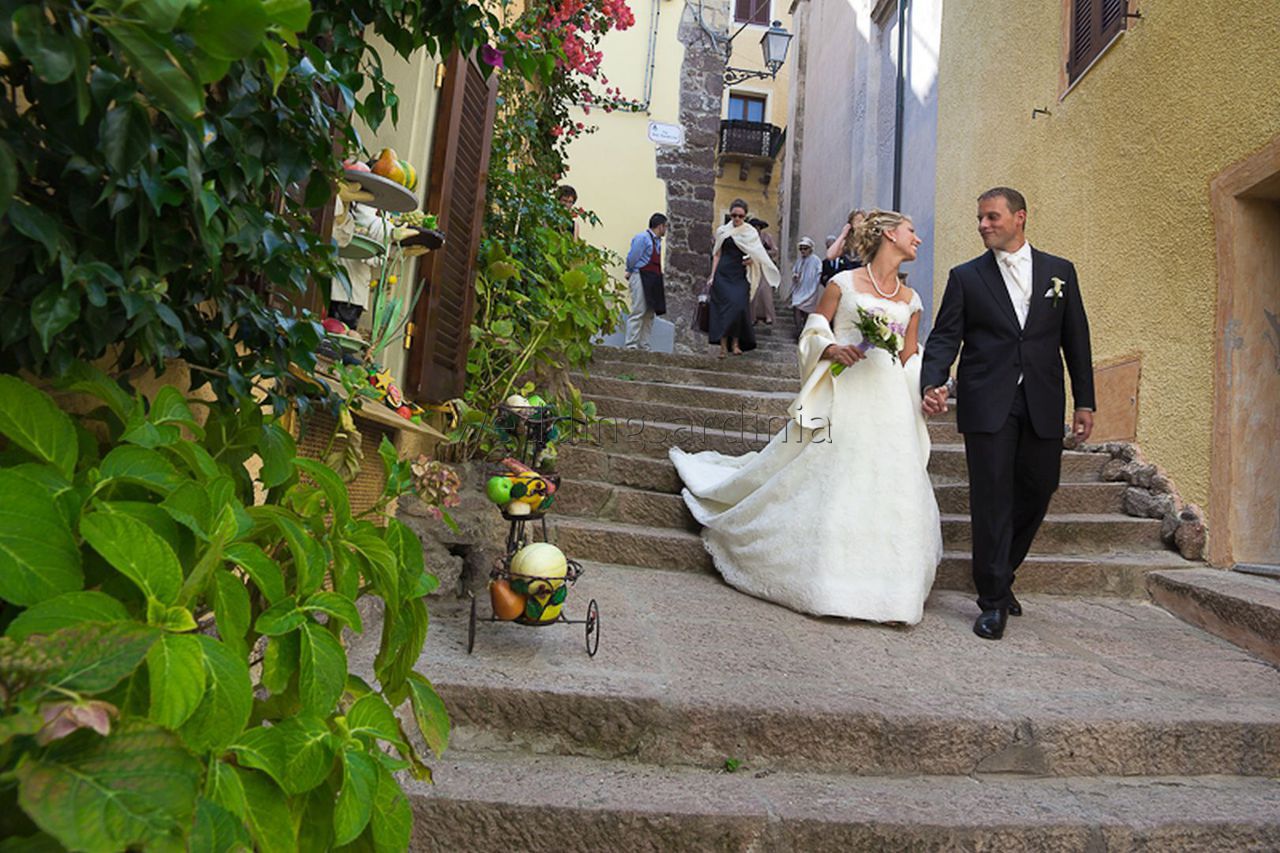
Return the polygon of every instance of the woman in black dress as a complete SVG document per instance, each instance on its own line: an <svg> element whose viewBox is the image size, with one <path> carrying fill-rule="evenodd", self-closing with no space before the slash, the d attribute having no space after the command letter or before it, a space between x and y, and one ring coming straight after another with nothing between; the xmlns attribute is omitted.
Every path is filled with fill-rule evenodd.
<svg viewBox="0 0 1280 853"><path fill-rule="evenodd" d="M748 211L746 203L736 198L730 205L730 222L717 231L716 246L710 279L708 343L720 345L720 359L730 353L739 355L756 347L750 307L752 292L751 277L759 278L759 273L752 273L749 268L754 264L761 264L761 272L771 283L780 279L775 267L763 248L757 230L746 222Z"/></svg>

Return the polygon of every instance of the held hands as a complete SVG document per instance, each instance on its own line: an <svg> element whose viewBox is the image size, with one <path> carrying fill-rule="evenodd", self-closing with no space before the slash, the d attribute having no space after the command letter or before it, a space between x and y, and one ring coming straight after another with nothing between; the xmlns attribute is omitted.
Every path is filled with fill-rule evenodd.
<svg viewBox="0 0 1280 853"><path fill-rule="evenodd" d="M945 413L948 409L948 392L946 386L930 387L925 390L922 401L922 410L925 415L933 415Z"/></svg>

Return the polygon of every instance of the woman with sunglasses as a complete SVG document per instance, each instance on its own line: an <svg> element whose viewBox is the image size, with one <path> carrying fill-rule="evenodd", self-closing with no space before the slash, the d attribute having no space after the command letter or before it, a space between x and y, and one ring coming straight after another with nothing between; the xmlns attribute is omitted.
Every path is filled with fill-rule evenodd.
<svg viewBox="0 0 1280 853"><path fill-rule="evenodd" d="M756 347L751 314L752 300L763 279L771 289L780 284L780 274L761 241L758 231L747 222L748 208L745 201L736 198L730 205L730 221L719 227L715 233L713 263L707 285L710 290L708 335L710 344L720 344L720 359L730 353L739 355Z"/></svg>

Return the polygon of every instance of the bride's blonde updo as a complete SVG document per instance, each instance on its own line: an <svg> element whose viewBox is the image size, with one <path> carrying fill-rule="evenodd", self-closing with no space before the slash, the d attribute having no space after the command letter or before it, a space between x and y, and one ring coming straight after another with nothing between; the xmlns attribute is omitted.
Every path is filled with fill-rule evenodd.
<svg viewBox="0 0 1280 853"><path fill-rule="evenodd" d="M892 231L911 217L895 211L873 209L865 214L862 222L853 232L853 247L859 259L865 264L869 264L881 247L883 238L886 232Z"/></svg>

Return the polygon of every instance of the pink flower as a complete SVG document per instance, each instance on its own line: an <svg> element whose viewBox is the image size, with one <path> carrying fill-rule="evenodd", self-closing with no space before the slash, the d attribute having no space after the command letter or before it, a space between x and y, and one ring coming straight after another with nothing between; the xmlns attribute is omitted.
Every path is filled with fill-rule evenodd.
<svg viewBox="0 0 1280 853"><path fill-rule="evenodd" d="M489 45L485 44L480 49L480 57L483 62L488 65L495 68L502 68L504 65L504 53Z"/></svg>

